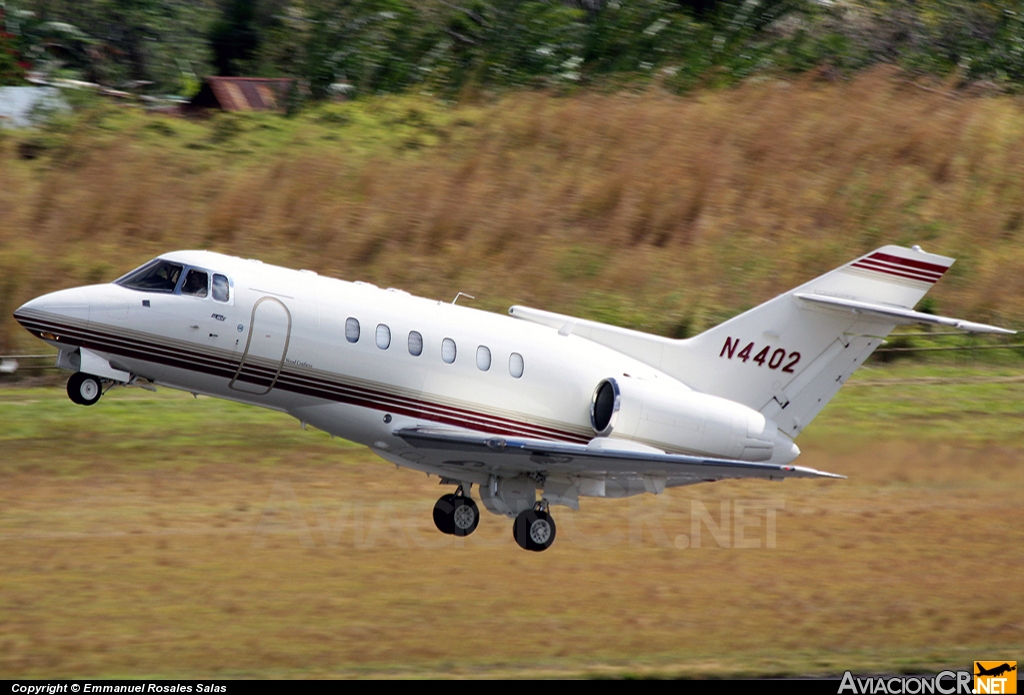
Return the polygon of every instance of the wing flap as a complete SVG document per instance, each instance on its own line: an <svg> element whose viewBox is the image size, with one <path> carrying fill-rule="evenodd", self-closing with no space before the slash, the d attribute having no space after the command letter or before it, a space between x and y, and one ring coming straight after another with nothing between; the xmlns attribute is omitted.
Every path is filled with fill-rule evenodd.
<svg viewBox="0 0 1024 695"><path fill-rule="evenodd" d="M783 479L788 478L845 478L839 475L804 467L708 458L660 452L610 448L606 444L600 448L552 441L502 437L445 428L408 428L397 430L394 434L421 452L430 452L438 465L464 465L470 461L494 470L567 475L660 475L674 480L698 482L737 478Z"/></svg>

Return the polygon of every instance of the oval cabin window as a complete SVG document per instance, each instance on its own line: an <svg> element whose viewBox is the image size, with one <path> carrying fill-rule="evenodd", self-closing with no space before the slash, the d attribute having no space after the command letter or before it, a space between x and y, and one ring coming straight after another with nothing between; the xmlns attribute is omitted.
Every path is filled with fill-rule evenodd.
<svg viewBox="0 0 1024 695"><path fill-rule="evenodd" d="M345 336L349 343L355 343L359 340L360 334L360 325L358 320L350 316L346 321L345 326Z"/></svg>
<svg viewBox="0 0 1024 695"><path fill-rule="evenodd" d="M408 345L409 353L414 356L421 356L423 349L423 339L421 334L416 331L409 332L408 341Z"/></svg>
<svg viewBox="0 0 1024 695"><path fill-rule="evenodd" d="M477 367L482 371L488 371L491 365L491 354L488 347L480 345L477 350L476 359Z"/></svg>
<svg viewBox="0 0 1024 695"><path fill-rule="evenodd" d="M521 354L517 353L512 353L509 360L509 373L515 378L521 378L524 372L524 360Z"/></svg>
<svg viewBox="0 0 1024 695"><path fill-rule="evenodd" d="M389 327L383 324L378 324L375 334L375 340L377 347L383 350L386 349L390 346L391 338L391 333Z"/></svg>
<svg viewBox="0 0 1024 695"><path fill-rule="evenodd" d="M455 361L457 352L456 348L456 344L454 340L450 338L445 338L442 343L442 358L444 362L451 364Z"/></svg>

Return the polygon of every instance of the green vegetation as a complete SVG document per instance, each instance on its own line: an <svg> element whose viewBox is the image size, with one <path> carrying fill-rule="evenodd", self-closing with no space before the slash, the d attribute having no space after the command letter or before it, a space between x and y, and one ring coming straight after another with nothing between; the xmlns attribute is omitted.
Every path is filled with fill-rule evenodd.
<svg viewBox="0 0 1024 695"><path fill-rule="evenodd" d="M93 409L73 406L60 388L0 388L0 573L0 677L594 676L707 676L927 672L960 667L983 655L1021 653L1024 610L1017 600L1024 534L1021 522L1024 381L998 368L896 366L860 371L801 439L803 464L843 473L849 480L716 483L623 500L585 500L580 513L558 508L559 543L543 555L524 554L509 539L507 519L488 516L468 540L439 535L428 513L439 491L437 480L395 467L276 413L168 391L113 390ZM743 538L762 547L737 548L736 526L716 540L713 527L745 504ZM775 547L767 547L768 503L777 507Z"/></svg>
<svg viewBox="0 0 1024 695"><path fill-rule="evenodd" d="M344 80L360 98L343 104L310 104L289 116L221 114L205 120L179 120L69 92L76 109L32 131L0 131L0 353L34 353L42 347L10 317L17 305L46 291L110 279L170 248L205 248L447 299L464 290L488 311L522 303L683 338L881 244L915 244L959 259L920 309L1024 327L1024 108L1009 95L1022 77L1017 2L528 2L270 1L253 4L148 0L9 0L0 57L4 81L22 79L9 45L65 76L101 80L152 79L158 91L185 91L221 57L223 71L298 76L314 95L328 95ZM541 557L516 550L504 519L488 518L470 539L441 537L429 521L438 481L396 468L276 413L168 392L112 391L92 410L72 406L60 388L0 388L0 677L199 676L689 676L925 672L1024 649L1019 588L1024 397L1019 349L889 354L859 373L801 438L802 464L849 475L849 481L707 484L629 500L587 501L579 513L559 509L559 543ZM743 549L704 526L700 548L692 532L703 508L715 521L754 501L779 503L776 548ZM907 334L893 348L999 344L983 338ZM746 538L767 542L768 512L752 512ZM547 91L501 93L509 85L543 86ZM31 54L40 41L61 51Z"/></svg>
<svg viewBox="0 0 1024 695"><path fill-rule="evenodd" d="M1003 367L977 362L972 365L902 364L898 368L874 367L859 370L843 392L808 429L807 438L828 440L843 436L869 439L873 438L898 439L908 437L908 429L916 442L953 440L976 446L990 444L1016 447L1024 424L1024 399L1016 397L1024 393L1024 377L1018 361Z"/></svg>
<svg viewBox="0 0 1024 695"><path fill-rule="evenodd" d="M359 95L412 90L450 96L512 86L570 87L581 84L658 83L675 92L700 86L732 84L752 75L776 75L817 69L832 78L879 64L898 64L909 70L1016 91L1024 81L1024 0L838 0L469 0L457 4L441 0L21 0L6 0L8 19L24 59L46 72L118 85L127 80L149 80L157 92L185 92L195 87L195 76L208 73L298 77L306 95L319 99L344 90Z"/></svg>
<svg viewBox="0 0 1024 695"><path fill-rule="evenodd" d="M311 108L291 117L262 114L225 114L197 121L144 113L86 98L74 114L56 116L44 129L0 134L0 351L33 352L40 346L10 318L18 304L47 291L114 278L160 253L177 248L205 248L446 299L461 291L474 294L476 307L502 312L517 302L669 335L690 335L884 243L916 244L959 260L929 295L929 310L1018 328L1024 320L1024 187L1024 111L1017 100L1001 95L957 99L888 68L839 85L813 80L757 82L679 97L657 90L560 97L527 92L474 103L448 104L418 95L385 96ZM953 346L973 339L949 337L936 342L913 337L895 345ZM990 350L977 358L1018 364L1022 352Z"/></svg>

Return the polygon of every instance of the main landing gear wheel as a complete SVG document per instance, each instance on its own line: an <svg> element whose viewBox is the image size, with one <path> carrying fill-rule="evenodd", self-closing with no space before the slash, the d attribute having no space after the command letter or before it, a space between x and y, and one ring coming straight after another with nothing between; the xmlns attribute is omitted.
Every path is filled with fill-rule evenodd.
<svg viewBox="0 0 1024 695"><path fill-rule="evenodd" d="M450 535L454 533L454 523L452 517L452 513L454 509L452 502L455 498L455 494L445 494L435 504L433 510L433 518L435 525L442 533Z"/></svg>
<svg viewBox="0 0 1024 695"><path fill-rule="evenodd" d="M555 540L556 530L555 522L548 512L534 509L521 512L516 518L513 525L513 536L518 545L524 549L536 552L544 551L551 546Z"/></svg>
<svg viewBox="0 0 1024 695"><path fill-rule="evenodd" d="M436 527L443 533L460 537L468 536L476 530L480 520L479 508L473 500L463 494L461 488L454 494L447 494L441 497L435 504L433 511L433 517Z"/></svg>
<svg viewBox="0 0 1024 695"><path fill-rule="evenodd" d="M67 384L67 393L71 400L76 404L89 406L95 404L100 398L102 394L102 389L100 381L97 377L79 372L72 374Z"/></svg>

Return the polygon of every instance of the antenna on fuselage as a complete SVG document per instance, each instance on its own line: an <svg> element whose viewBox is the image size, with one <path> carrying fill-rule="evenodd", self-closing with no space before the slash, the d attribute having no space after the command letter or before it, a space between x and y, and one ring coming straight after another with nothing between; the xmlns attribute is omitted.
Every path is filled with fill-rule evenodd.
<svg viewBox="0 0 1024 695"><path fill-rule="evenodd" d="M455 298L453 299L452 304L455 305L460 297L464 296L470 299L475 299L475 296L467 294L463 292L458 292Z"/></svg>

